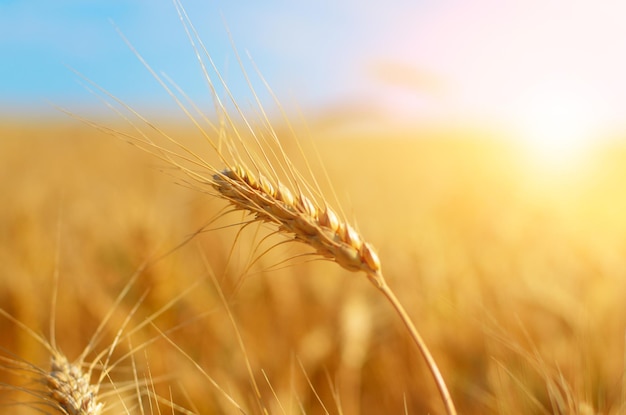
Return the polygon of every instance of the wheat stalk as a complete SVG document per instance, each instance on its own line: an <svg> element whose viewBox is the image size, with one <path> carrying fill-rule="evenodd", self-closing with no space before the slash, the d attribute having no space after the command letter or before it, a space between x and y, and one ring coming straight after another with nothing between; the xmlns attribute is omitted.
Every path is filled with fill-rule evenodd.
<svg viewBox="0 0 626 415"><path fill-rule="evenodd" d="M213 185L218 191L220 196L230 202L236 209L245 210L254 214L255 220L276 224L280 232L290 236L295 240L308 244L316 250L318 254L337 263L348 271L364 271L371 282L385 295L399 315L425 360L440 393L448 414L453 415L457 413L442 375L433 357L409 316L383 277L380 260L372 245L364 240L361 236L349 223L339 220L337 214L326 204L322 207L300 192L295 196L286 186L279 182L274 183L263 175L255 175L243 165L239 164L215 174L213 178Z"/></svg>
<svg viewBox="0 0 626 415"><path fill-rule="evenodd" d="M195 125L226 167L218 168L149 121L128 105L98 85L83 77L88 82L123 108L116 109L108 99L104 102L132 126L137 134L129 134L105 127L84 119L87 123L138 146L176 167L194 183L193 187L205 192L208 184L216 190L215 195L228 201L234 209L251 213L257 221L276 225L279 233L310 246L322 257L335 262L347 270L365 272L368 278L383 294L397 312L425 360L439 391L448 415L455 415L456 411L448 390L436 363L409 316L383 277L380 260L373 246L362 238L358 231L329 206L314 176L309 176L314 186L309 185L302 174L298 172L287 155L262 106L238 54L237 58L261 115L261 126L253 126L245 116L202 42L179 0L173 1L210 90L220 119L219 126L210 122L182 90L168 78L157 74L120 32L128 46L189 119ZM126 115L125 110L178 149L171 150L154 142L146 132ZM212 69L241 122L236 122L220 96L207 67ZM207 122L217 137L213 137L201 126ZM242 125L252 140L247 142L240 129ZM290 187L279 179L279 172L286 177ZM260 78L275 99L265 80ZM319 195L316 199L306 195ZM316 203L318 198L324 203Z"/></svg>

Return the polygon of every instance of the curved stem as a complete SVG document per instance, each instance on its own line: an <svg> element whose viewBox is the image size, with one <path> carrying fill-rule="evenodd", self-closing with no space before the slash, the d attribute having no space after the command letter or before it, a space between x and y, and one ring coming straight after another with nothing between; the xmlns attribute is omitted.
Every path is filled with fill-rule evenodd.
<svg viewBox="0 0 626 415"><path fill-rule="evenodd" d="M406 311L384 279L380 277L372 280L375 286L384 294L398 314L409 332L414 342L417 346L425 361L435 381L448 415L457 415L455 407L442 375L434 359L429 350Z"/></svg>

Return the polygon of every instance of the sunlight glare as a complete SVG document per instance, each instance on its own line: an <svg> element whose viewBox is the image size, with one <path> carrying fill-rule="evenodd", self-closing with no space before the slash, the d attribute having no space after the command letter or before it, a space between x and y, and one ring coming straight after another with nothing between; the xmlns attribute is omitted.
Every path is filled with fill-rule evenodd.
<svg viewBox="0 0 626 415"><path fill-rule="evenodd" d="M603 116L599 102L591 93L583 88L563 85L559 87L554 85L547 85L540 88L534 89L521 99L515 115L516 135L528 152L530 157L547 168L559 170L576 166L583 162L586 155L600 137L603 121Z"/></svg>

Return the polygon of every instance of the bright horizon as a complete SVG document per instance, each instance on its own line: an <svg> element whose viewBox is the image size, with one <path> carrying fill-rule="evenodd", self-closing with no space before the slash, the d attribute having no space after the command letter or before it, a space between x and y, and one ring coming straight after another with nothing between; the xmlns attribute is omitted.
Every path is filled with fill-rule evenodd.
<svg viewBox="0 0 626 415"><path fill-rule="evenodd" d="M243 79L239 76L224 20L240 53L248 51L285 107L295 103L306 112L358 106L378 112L397 123L472 123L505 128L542 152L582 152L603 135L626 128L626 42L626 3L615 1L592 4L580 1L544 1L502 2L483 0L438 2L395 0L382 7L374 2L341 1L291 4L274 0L259 5L249 1L225 2L184 1L185 8L237 97L243 101L250 100ZM139 109L172 111L172 103L115 32L111 19L153 67L170 75L195 100L206 103L210 97L170 0L146 3L61 1L53 4L41 1L24 2L0 0L0 52L5 59L0 68L0 109L6 116L50 111L45 101L73 110L99 111L101 104L78 84L76 76L64 66L68 65ZM274 105L266 95L262 101Z"/></svg>

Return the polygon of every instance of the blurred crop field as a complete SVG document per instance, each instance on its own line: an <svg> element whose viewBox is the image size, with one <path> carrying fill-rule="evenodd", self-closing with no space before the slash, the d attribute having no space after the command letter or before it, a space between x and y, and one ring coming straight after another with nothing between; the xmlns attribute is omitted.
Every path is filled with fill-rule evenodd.
<svg viewBox="0 0 626 415"><path fill-rule="evenodd" d="M133 332L120 342L114 354L122 360L112 373L108 396L133 393L137 378L147 382L166 408L161 413L242 413L226 398L226 393L248 413L295 414L441 414L444 410L431 377L398 317L364 276L309 256L308 247L286 243L267 226L232 227L247 219L241 212L226 213L226 204L206 193L188 188L166 163L94 128L67 119L41 121L33 119L0 124L0 307L15 318L0 317L0 354L47 370L50 355L20 323L49 340L52 326L57 345L72 360L91 342L99 324L105 322L91 357L115 340L118 331ZM308 159L321 159L326 172L312 165L318 179L327 174L344 212L379 250L385 276L406 307L439 364L460 414L626 414L625 348L626 322L626 148L617 141L589 153L583 163L559 173L533 163L514 144L476 131L423 129L383 132L348 129L322 120L311 122L306 133L318 150L303 145ZM4 413L37 413L28 403L33 381L22 377L2 360L0 402ZM188 126L172 124L167 127L181 139L201 148L203 144Z"/></svg>

